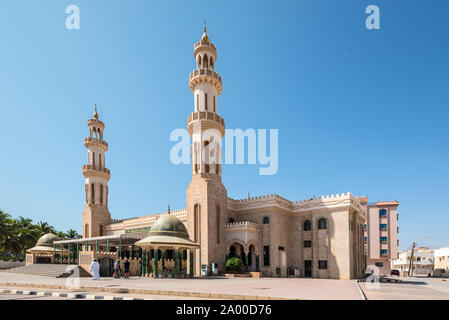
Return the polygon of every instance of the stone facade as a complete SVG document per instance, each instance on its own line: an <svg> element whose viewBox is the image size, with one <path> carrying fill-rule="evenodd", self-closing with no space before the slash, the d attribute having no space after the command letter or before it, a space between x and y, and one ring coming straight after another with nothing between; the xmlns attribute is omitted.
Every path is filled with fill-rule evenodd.
<svg viewBox="0 0 449 320"><path fill-rule="evenodd" d="M221 140L225 131L225 121L218 113L218 97L222 91L222 79L215 70L217 51L204 30L203 38L194 45L194 57L198 68L190 74L189 86L194 96L194 112L188 116L188 129L192 139L192 179L186 191L186 209L169 212L177 217L185 224L191 239L200 245L194 256L195 275L200 275L202 265L217 263L219 271L224 272L226 259L233 256L242 257L246 271L273 277L304 276L318 278L349 279L362 277L365 267L365 259L363 245L363 225L366 219L366 209L354 195L347 193L294 202L277 195L270 195L239 200L228 198L226 189L221 180ZM83 171L86 178L86 206L83 216L83 237L97 237L101 226L106 235L119 235L131 233L143 236L148 233L151 226L163 213L122 220L111 220L107 206L107 194L101 199L91 191L91 184L102 184L106 190L110 172L104 170L104 152L107 148L102 139L103 126L98 126L98 118L90 122L91 134L100 128L100 136L94 149L87 145L90 153L101 154L100 166ZM95 166L94 160L89 156L89 165ZM86 258L80 256L81 261Z"/></svg>

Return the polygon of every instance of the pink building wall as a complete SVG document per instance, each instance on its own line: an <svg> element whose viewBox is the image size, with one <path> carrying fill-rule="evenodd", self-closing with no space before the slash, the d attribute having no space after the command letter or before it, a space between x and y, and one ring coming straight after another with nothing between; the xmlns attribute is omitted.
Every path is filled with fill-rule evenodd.
<svg viewBox="0 0 449 320"><path fill-rule="evenodd" d="M397 259L398 255L398 201L387 201L371 203L368 203L368 198L364 197L365 198L359 198L367 207L367 218L366 227L364 227L365 247L365 251L367 259L367 266L373 265L378 267L381 274L390 274L391 270L391 261ZM381 250L386 250L386 253L381 253ZM387 228L380 228L383 224ZM381 215L380 212L385 212L385 215ZM385 238L381 241L381 237Z"/></svg>

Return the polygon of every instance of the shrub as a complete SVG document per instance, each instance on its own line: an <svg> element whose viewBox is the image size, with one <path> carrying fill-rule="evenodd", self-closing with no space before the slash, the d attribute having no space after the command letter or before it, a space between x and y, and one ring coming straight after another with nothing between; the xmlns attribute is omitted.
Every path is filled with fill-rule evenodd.
<svg viewBox="0 0 449 320"><path fill-rule="evenodd" d="M234 271L234 272L239 271L240 271L243 265L243 261L240 258L236 257L232 257L227 260L225 265L227 270Z"/></svg>

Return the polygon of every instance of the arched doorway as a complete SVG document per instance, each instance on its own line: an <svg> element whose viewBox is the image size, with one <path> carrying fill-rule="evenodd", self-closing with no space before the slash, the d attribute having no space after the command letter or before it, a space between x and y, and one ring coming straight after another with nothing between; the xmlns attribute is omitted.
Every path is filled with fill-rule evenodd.
<svg viewBox="0 0 449 320"><path fill-rule="evenodd" d="M112 277L114 260L113 259L108 257L104 257L104 258L99 259L100 269L100 276L103 277Z"/></svg>
<svg viewBox="0 0 449 320"><path fill-rule="evenodd" d="M229 258L237 257L236 256L236 247L233 245L230 246Z"/></svg>
<svg viewBox="0 0 449 320"><path fill-rule="evenodd" d="M249 248L248 257L248 261L249 269L252 271L256 271L256 258L255 247L252 245L250 245Z"/></svg>

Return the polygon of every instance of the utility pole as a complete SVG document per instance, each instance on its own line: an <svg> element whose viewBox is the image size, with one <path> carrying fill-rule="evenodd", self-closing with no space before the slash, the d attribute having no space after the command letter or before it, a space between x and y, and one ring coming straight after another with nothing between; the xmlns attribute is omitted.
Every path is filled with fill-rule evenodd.
<svg viewBox="0 0 449 320"><path fill-rule="evenodd" d="M413 242L411 252L409 268L408 272L408 276L410 277L412 273L413 263L414 251L416 244L417 243Z"/></svg>

